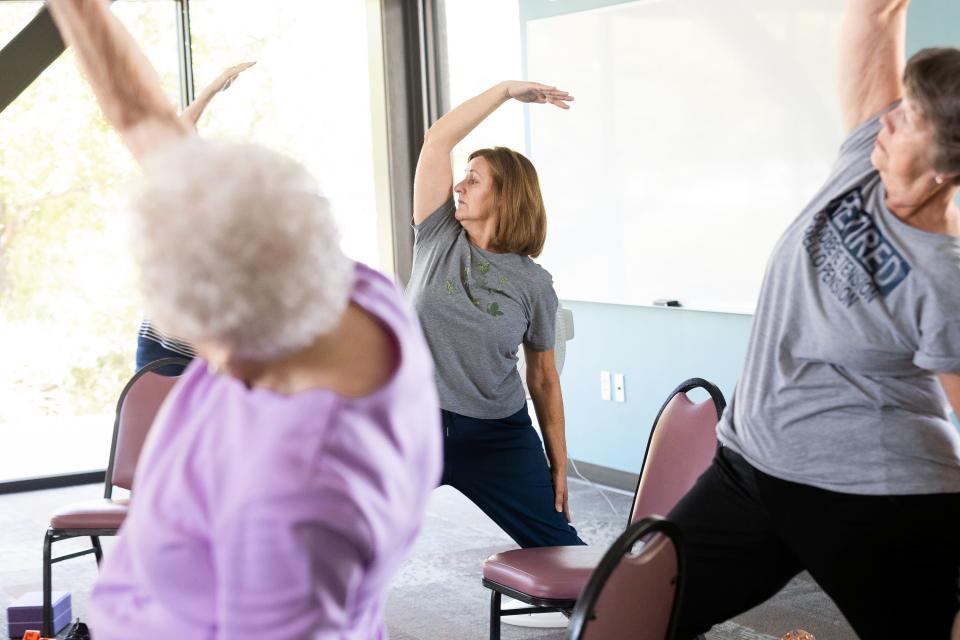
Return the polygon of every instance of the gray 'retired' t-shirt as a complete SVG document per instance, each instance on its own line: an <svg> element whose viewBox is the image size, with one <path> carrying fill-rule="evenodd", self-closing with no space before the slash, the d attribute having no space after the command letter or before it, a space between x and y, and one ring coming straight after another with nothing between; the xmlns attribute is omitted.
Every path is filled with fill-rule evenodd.
<svg viewBox="0 0 960 640"><path fill-rule="evenodd" d="M901 221L885 206L885 189L869 158L880 129L879 116L858 127L845 141L825 186L781 237L767 266L741 379L718 427L718 438L763 472L783 479L843 493L895 495L960 492L960 436L947 417L948 403L934 373L960 373L960 239L922 231Z"/></svg>
<svg viewBox="0 0 960 640"><path fill-rule="evenodd" d="M413 269L406 293L419 319L435 362L440 402L443 409L475 418L498 419L512 415L524 406L525 396L517 367L517 352L521 342L533 350L544 351L554 348L555 320L558 302L549 273L525 255L487 252L472 244L454 214L454 201L450 200L420 224L414 226L415 236Z"/></svg>

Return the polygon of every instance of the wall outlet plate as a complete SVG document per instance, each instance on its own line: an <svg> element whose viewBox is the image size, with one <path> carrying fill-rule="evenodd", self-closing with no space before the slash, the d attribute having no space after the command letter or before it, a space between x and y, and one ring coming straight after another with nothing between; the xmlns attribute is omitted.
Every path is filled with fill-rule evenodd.
<svg viewBox="0 0 960 640"><path fill-rule="evenodd" d="M625 382L624 375L620 373L616 373L614 376L614 401L621 403L625 402Z"/></svg>

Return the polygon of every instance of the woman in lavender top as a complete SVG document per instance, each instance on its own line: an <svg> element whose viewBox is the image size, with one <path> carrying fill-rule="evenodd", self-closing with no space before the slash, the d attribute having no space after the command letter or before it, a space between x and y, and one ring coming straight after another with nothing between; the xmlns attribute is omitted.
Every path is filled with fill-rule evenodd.
<svg viewBox="0 0 960 640"><path fill-rule="evenodd" d="M427 500L440 475L440 425L432 362L418 326L389 280L342 255L326 201L300 164L255 145L201 141L177 118L145 58L102 0L52 0L49 4L66 41L73 47L104 111L145 170L132 204L135 250L150 316L160 328L195 344L199 354L164 405L146 443L136 475L130 513L113 551L106 557L89 605L91 628L97 640L116 638L383 638L384 591L416 538Z"/></svg>

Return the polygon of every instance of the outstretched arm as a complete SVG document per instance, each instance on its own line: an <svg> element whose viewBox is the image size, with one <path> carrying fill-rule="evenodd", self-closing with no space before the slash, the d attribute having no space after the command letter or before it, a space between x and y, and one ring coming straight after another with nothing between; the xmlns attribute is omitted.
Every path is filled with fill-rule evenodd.
<svg viewBox="0 0 960 640"><path fill-rule="evenodd" d="M180 120L174 107L163 92L158 76L144 54L123 26L111 13L106 0L48 0L48 5L65 42L75 50L80 65L92 88L105 117L118 132L137 160L142 163L149 154L191 133L192 127Z"/></svg>
<svg viewBox="0 0 960 640"><path fill-rule="evenodd" d="M195 129L198 121L209 104L217 94L228 89L242 72L257 63L254 62L246 62L227 68L198 94L194 100L180 115L181 120Z"/></svg>
<svg viewBox="0 0 960 640"><path fill-rule="evenodd" d="M903 95L902 77L905 64L905 42L906 16L909 0L849 0L841 31L839 74L839 90L844 130L849 132Z"/></svg>
<svg viewBox="0 0 960 640"><path fill-rule="evenodd" d="M414 185L414 223L419 224L451 197L453 182L450 155L452 149L480 123L506 101L512 98L522 102L535 103L549 103L564 109L570 108L567 103L574 98L566 92L540 83L517 81L508 81L500 83L460 105L439 119L427 132L417 164Z"/></svg>

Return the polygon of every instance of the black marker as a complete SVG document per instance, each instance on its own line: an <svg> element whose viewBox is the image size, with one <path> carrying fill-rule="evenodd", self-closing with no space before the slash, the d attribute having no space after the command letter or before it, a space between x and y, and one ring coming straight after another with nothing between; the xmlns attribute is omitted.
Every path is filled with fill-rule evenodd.
<svg viewBox="0 0 960 640"><path fill-rule="evenodd" d="M673 299L657 299L652 303L656 306L669 307L682 307L680 301Z"/></svg>

